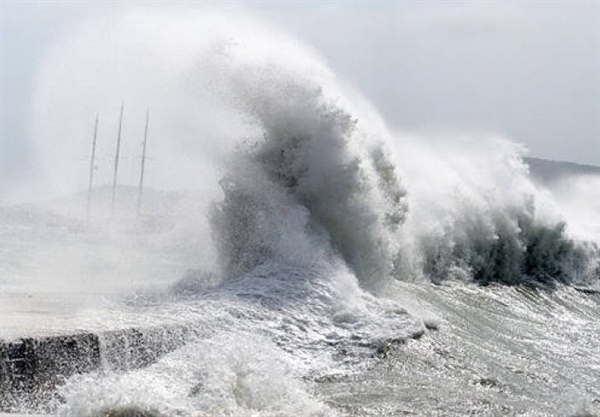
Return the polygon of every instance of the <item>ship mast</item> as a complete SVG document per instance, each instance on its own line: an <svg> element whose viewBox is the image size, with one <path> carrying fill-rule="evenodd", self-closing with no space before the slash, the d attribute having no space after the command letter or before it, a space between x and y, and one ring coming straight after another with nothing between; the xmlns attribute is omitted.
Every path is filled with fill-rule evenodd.
<svg viewBox="0 0 600 417"><path fill-rule="evenodd" d="M117 143L114 164L114 171L112 191L111 213L114 213L114 209L116 194L117 179L119 159L121 139L122 123L123 115L124 103L122 103L120 114L118 130Z"/></svg>
<svg viewBox="0 0 600 417"><path fill-rule="evenodd" d="M147 138L149 122L149 107L146 113L146 118L144 134L143 147L141 163L140 177L138 195L138 215L141 210L142 201L143 185L145 169L146 152Z"/></svg>
<svg viewBox="0 0 600 417"><path fill-rule="evenodd" d="M94 132L92 144L92 151L90 164L89 183L88 191L87 208L87 214L89 218L91 207L92 192L93 182L93 175L95 167L95 157L96 149L97 133L99 117L100 116L96 115Z"/></svg>

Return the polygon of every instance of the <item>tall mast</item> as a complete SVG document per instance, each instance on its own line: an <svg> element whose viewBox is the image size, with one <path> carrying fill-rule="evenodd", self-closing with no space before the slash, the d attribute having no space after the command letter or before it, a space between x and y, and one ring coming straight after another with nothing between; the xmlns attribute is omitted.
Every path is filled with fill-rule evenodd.
<svg viewBox="0 0 600 417"><path fill-rule="evenodd" d="M114 212L115 199L116 195L117 178L120 148L121 138L122 123L123 115L124 103L122 103L120 114L118 130L117 144L115 156L114 171L112 191L112 195L111 212Z"/></svg>
<svg viewBox="0 0 600 417"><path fill-rule="evenodd" d="M142 196L143 188L143 184L145 168L146 151L147 139L149 120L149 108L147 108L144 134L143 147L141 163L140 180L139 184L138 197L138 214L141 210Z"/></svg>
<svg viewBox="0 0 600 417"><path fill-rule="evenodd" d="M89 181L88 195L87 204L87 214L89 218L90 213L93 182L93 176L95 164L95 160L96 144L97 137L98 121L99 119L98 114L96 115L94 132L92 146L92 150L90 166Z"/></svg>

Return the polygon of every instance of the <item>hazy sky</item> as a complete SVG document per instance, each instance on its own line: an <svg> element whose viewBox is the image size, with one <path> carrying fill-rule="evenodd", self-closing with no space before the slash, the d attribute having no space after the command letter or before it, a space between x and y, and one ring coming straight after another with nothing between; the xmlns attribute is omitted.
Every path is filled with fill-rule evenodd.
<svg viewBox="0 0 600 417"><path fill-rule="evenodd" d="M391 127L409 130L441 130L445 129L500 133L526 145L533 156L600 165L600 3L596 1L537 2L271 2L229 3L227 7L241 7L285 29L317 50L340 77L350 82L375 104ZM19 177L19 169L29 162L29 121L33 78L44 53L56 37L83 18L117 7L124 7L125 3L59 2L10 2L3 0L1 4L2 91L1 98L2 184ZM151 7L156 6L137 2L126 6Z"/></svg>

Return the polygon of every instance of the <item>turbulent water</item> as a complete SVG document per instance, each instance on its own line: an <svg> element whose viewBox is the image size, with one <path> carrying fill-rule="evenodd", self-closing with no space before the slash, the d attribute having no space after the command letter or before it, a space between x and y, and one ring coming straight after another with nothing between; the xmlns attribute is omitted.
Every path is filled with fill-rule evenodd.
<svg viewBox="0 0 600 417"><path fill-rule="evenodd" d="M57 122L84 111L113 109L124 93L131 98L126 111L135 115L149 103L153 112L154 180L179 190L147 195L140 218L119 205L112 218L106 205L108 188L97 192L90 219L78 218L81 200L3 207L2 285L17 288L63 285L85 291L112 286L136 307L171 304L197 337L146 368L124 372L109 369L70 378L60 390L66 402L52 406L63 415L235 416L384 415L596 415L600 409L600 300L594 290L600 289L600 174L563 174L546 184L531 177L522 147L504 138L451 134L424 137L391 130L363 98L340 80L313 51L276 30L247 17L208 12L189 14L132 11L110 16L111 32L102 31L108 21L87 21L49 54L40 74L35 117L36 145L46 190L62 192L84 188L77 164L50 165L57 151L66 162L88 149L76 136L88 127ZM28 260L10 242L28 241ZM106 180L109 171L99 167L96 182ZM104 62L107 49L118 66ZM119 189L122 202L132 192Z"/></svg>

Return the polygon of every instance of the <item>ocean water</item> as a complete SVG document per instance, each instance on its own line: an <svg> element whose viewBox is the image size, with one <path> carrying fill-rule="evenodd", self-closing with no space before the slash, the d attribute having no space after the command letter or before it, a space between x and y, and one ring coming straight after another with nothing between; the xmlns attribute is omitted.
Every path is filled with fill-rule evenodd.
<svg viewBox="0 0 600 417"><path fill-rule="evenodd" d="M196 335L183 346L142 369L123 371L109 368L70 378L58 389L63 400L47 407L63 416L195 416L598 415L600 411L600 175L593 168L582 173L563 170L550 179L532 176L523 147L503 137L452 133L418 135L390 129L371 105L341 79L308 47L253 18L206 11L196 14L127 10L112 15L108 34L105 19L87 21L63 39L42 64L34 109L35 148L41 177L19 188L40 197L35 203L2 206L2 287L14 291L96 292L118 304L142 311L166 306ZM110 166L108 133L101 130L98 166L91 214L86 214L85 178L78 156L86 153L89 114L100 111L108 132L122 97L127 97L126 114L131 120L151 106L151 165L141 213L136 212L136 188L119 187L117 207L110 207ZM135 144L125 148L121 182L135 184ZM132 138L140 133L131 121L124 132Z"/></svg>

